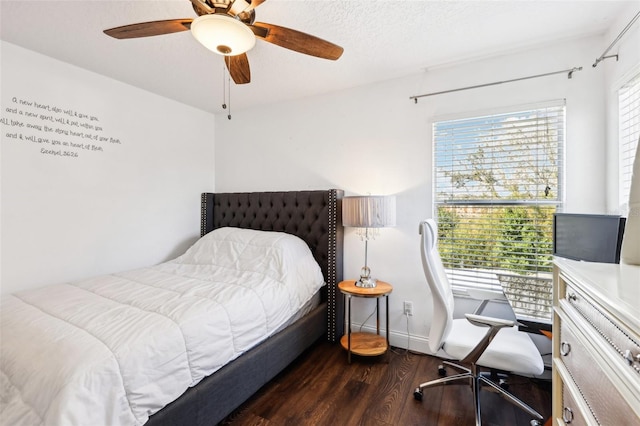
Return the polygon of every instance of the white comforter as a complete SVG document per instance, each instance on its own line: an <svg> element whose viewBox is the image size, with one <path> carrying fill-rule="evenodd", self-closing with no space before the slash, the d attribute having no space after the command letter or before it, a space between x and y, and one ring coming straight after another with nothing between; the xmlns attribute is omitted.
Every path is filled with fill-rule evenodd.
<svg viewBox="0 0 640 426"><path fill-rule="evenodd" d="M94 278L75 283L56 285L3 297L1 307L0 423L4 425L133 425L146 423L148 417L178 397L188 388L270 335L284 323L324 284L320 270L304 241L287 234L223 228L204 236L180 258L153 267Z"/></svg>

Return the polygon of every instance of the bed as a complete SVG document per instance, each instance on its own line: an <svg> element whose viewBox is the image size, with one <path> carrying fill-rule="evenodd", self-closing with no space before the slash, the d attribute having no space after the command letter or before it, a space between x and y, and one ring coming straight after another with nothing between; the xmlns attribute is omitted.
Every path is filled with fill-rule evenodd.
<svg viewBox="0 0 640 426"><path fill-rule="evenodd" d="M120 284L106 286L98 279L57 288L56 293L65 295L67 306L48 320L42 320L35 311L33 300L41 299L37 309L46 311L53 302L37 292L20 292L10 305L3 300L3 350L1 408L31 407L28 402L50 393L63 404L67 382L78 382L86 392L75 392L68 405L92 406L98 398L89 391L97 388L99 395L118 391L119 385L101 388L103 380L120 380L125 383L123 396L108 405L116 411L120 404L133 413L138 407L145 412L133 418L119 413L109 413L101 423L164 425L214 425L223 419L321 337L335 342L342 333L343 308L335 289L342 276L342 230L339 222L341 190L283 192L202 194L201 239L182 256L172 261L146 269L116 275ZM253 250L265 240L270 248L273 241L279 246L267 249L270 254L256 270L241 270L241 283L231 286L255 298L234 310L217 299L213 302L202 296L213 292L203 281L218 282L218 272L210 272L215 279L203 278L211 266L200 262L213 250L216 258L229 257L234 265L256 257ZM41 322L44 328L57 326L58 316L67 316L73 320L84 315L90 317L88 328L92 337L70 345L66 339L68 334L88 334L67 326L66 318L61 336L38 331L40 338L28 339L19 331L22 311L31 324ZM157 302L171 325L180 325L183 350L166 343L155 325L147 325L147 306ZM76 286L95 299L129 299L129 293L142 292L142 303L136 300L124 308L101 315L101 304L92 305L93 300L76 299ZM76 345L84 351L81 367L82 374L72 371L61 361L67 348ZM130 346L141 346L158 363L150 367L121 356ZM189 304L182 296L173 296L176 272L186 271L191 282L175 284L189 287ZM92 412L65 413L65 422L75 424L96 423ZM96 345L84 347L85 340L104 340L121 339L127 344L116 347L118 352ZM24 359L34 359L33 365L51 364L51 369L33 379ZM316 296L308 298L295 284L303 276L316 277L314 286L304 284ZM230 358L227 364L198 367L200 360L210 356L216 359ZM239 297L225 289L214 297L238 305ZM225 327L241 331L227 342L216 334ZM175 366L166 373L161 370L182 356L188 360L175 365L188 364L187 373ZM130 282L150 280L157 290L137 290ZM163 394L165 399L173 392L170 404L149 402L150 395ZM115 372L94 371L105 356ZM291 262L308 264L307 257L312 257L316 269L291 267ZM267 333L254 345L247 337L263 328ZM22 384L35 379L41 390L24 391ZM227 318L237 318L238 322L214 322L210 317L217 313ZM172 383L182 378L191 384L177 393ZM270 279L253 287L253 276L263 272ZM297 311L300 304L309 312L285 317L281 312L286 310ZM278 308L271 308L258 295L281 302ZM40 340L51 340L54 349L43 349ZM136 322L134 338L127 336L129 324ZM17 355L17 346L32 350L31 354ZM289 294L276 296L275 287L284 287ZM187 318L171 316L179 311L189 311ZM209 333L207 339L197 337L199 328ZM38 417L22 417L25 422L37 422ZM56 405L44 403L48 410L57 410ZM52 376L65 379L63 384L53 381ZM104 328L115 330L103 335L98 333ZM226 343L218 350L211 342ZM221 249L233 254L219 257ZM257 321L265 317L265 326ZM201 292L194 295L192 287ZM312 307L309 300L317 300ZM143 383L136 387L129 384Z"/></svg>

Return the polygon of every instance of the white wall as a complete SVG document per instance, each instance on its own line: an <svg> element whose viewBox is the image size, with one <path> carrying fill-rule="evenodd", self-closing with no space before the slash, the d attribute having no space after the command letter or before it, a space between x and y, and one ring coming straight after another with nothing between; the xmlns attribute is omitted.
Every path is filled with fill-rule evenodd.
<svg viewBox="0 0 640 426"><path fill-rule="evenodd" d="M393 345L407 347L407 322L402 313L402 301L413 300L415 315L410 319L411 349L426 350L424 343L429 327L431 303L423 276L419 256L418 221L432 215L431 123L434 119L491 111L555 99L567 99L567 141L566 212L601 212L605 210L605 96L603 74L591 69L591 63L602 51L604 42L600 36L558 43L539 49L436 69L404 78L314 98L236 112L230 121L223 116L216 118L216 191L233 191L316 189L333 187L345 189L347 195L364 194L397 194L397 228L381 230L381 238L369 243L369 262L373 275L394 285L391 301L390 325ZM585 67L570 78L560 75L425 98L415 105L409 96L568 69L577 66ZM356 277L363 262L363 244L348 228L345 234L345 278ZM359 324L372 312L373 301L359 299L354 323Z"/></svg>
<svg viewBox="0 0 640 426"><path fill-rule="evenodd" d="M605 75L607 102L607 132L606 136L607 154L607 166L606 170L607 188L607 213L626 215L626 200L620 200L618 188L619 178L619 154L618 145L619 141L618 126L618 101L617 92L619 88L640 72L640 22L636 22L612 49L606 55L618 55L617 60L613 58L604 60L597 65L599 72ZM596 57L600 56L618 36L639 10L636 4L629 8L628 12L613 25L605 37L609 42Z"/></svg>
<svg viewBox="0 0 640 426"><path fill-rule="evenodd" d="M199 236L200 210L200 192L214 190L214 116L2 41L0 128L2 132L1 148L1 289L3 294L33 287L154 264L176 256ZM82 148L52 144L52 140L80 144ZM83 132L83 137L60 134L55 130ZM66 152L78 157L46 154L41 151ZM76 126L72 122L84 123L95 128ZM38 108L30 102L36 102L49 108ZM80 114L94 116L98 121L85 118ZM31 137L49 142L29 141ZM26 113L36 113L39 117L29 117ZM99 136L111 138L100 142ZM40 130L25 126L41 126Z"/></svg>

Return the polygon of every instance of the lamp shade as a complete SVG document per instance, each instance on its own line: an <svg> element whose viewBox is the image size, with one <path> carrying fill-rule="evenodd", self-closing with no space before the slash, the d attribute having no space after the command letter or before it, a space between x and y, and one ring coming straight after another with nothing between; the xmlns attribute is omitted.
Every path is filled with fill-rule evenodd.
<svg viewBox="0 0 640 426"><path fill-rule="evenodd" d="M342 200L342 214L343 226L348 227L371 228L391 227L396 225L396 205L394 196L354 196L352 197L344 197Z"/></svg>
<svg viewBox="0 0 640 426"><path fill-rule="evenodd" d="M198 16L191 24L191 31L194 37L203 45L208 49L218 54L226 56L235 56L246 52L254 47L256 41L255 36L251 29L246 25L240 21L228 15L216 14Z"/></svg>

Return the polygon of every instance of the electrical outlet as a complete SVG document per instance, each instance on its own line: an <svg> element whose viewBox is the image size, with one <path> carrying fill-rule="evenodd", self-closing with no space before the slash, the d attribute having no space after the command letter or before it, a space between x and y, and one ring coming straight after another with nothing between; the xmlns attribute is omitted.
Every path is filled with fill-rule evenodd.
<svg viewBox="0 0 640 426"><path fill-rule="evenodd" d="M408 316L412 316L413 314L413 303L410 301L404 301L404 314Z"/></svg>

